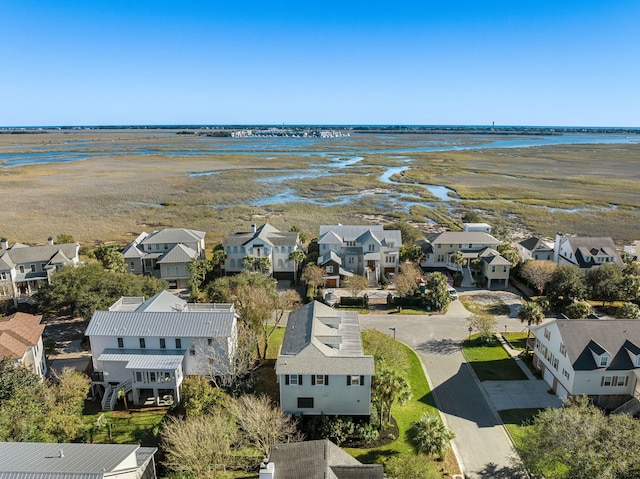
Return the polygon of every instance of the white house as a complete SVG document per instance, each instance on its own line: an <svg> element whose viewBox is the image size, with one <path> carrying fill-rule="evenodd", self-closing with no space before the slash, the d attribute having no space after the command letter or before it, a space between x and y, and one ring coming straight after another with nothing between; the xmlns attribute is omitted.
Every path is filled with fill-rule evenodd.
<svg viewBox="0 0 640 479"><path fill-rule="evenodd" d="M351 274L362 275L366 277L371 285L377 285L382 274L398 274L399 262L399 252L402 245L401 234L399 230L385 230L382 225L355 225L346 226L338 224L320 226L318 241L319 249L319 266L325 269L327 287L338 287L339 276L347 276Z"/></svg>
<svg viewBox="0 0 640 479"><path fill-rule="evenodd" d="M266 222L258 228L253 224L249 232L241 232L231 233L225 237L222 244L227 257L224 266L225 274L230 275L236 274L245 269L244 262L245 257L260 258L267 258L269 262L268 274L272 275L275 279L291 280L296 278L295 268L301 266L290 260L289 255L294 251L303 249L297 232L282 232Z"/></svg>
<svg viewBox="0 0 640 479"><path fill-rule="evenodd" d="M0 359L8 357L13 360L16 365L19 364L31 370L36 374L42 377L46 376L47 370L46 359L44 353L42 334L45 326L40 323L42 316L36 316L20 312L17 312L5 318L0 318Z"/></svg>
<svg viewBox="0 0 640 479"><path fill-rule="evenodd" d="M482 259L482 273L486 279L488 290L493 287L506 288L508 284L511 263L499 254L496 249L500 241L488 233L472 229L468 231L442 232L429 236L423 246L425 257L420 266L428 269L446 268L452 271L457 271L461 268L452 262L452 255L458 251L462 252L465 262L462 268L464 277L463 286L473 284L471 279L470 262L475 259Z"/></svg>
<svg viewBox="0 0 640 479"><path fill-rule="evenodd" d="M556 394L563 399L573 395L586 395L597 404L610 409L614 409L635 396L640 396L640 320L575 320L559 319L531 328L536 340L533 363Z"/></svg>
<svg viewBox="0 0 640 479"><path fill-rule="evenodd" d="M167 280L170 288L187 288L190 275L188 268L188 263L195 259L201 259L205 257L205 232L180 228L169 228L156 231L150 234L143 232L123 250L123 254L128 272L136 274L144 274Z"/></svg>
<svg viewBox="0 0 640 479"><path fill-rule="evenodd" d="M146 301L142 298L123 297L106 311L95 311L85 333L90 339L94 372L92 386L94 394L102 395L102 405L104 409L113 409L117 400L117 392L124 387L134 404L143 404L148 401L158 404L180 402L180 387L185 375L206 374L223 374L227 371L229 359L237 346L237 317L233 304L200 304L188 303L167 292L162 292Z"/></svg>
<svg viewBox="0 0 640 479"><path fill-rule="evenodd" d="M524 262L530 260L546 260L553 261L554 251L554 245L538 237L535 236L519 242L516 246L521 262Z"/></svg>
<svg viewBox="0 0 640 479"><path fill-rule="evenodd" d="M624 265L613 241L610 237L575 237L565 236L561 233L557 233L555 239L554 244L553 261L559 265L574 265L581 269L588 269L599 266L608 262L614 262L622 266Z"/></svg>
<svg viewBox="0 0 640 479"><path fill-rule="evenodd" d="M0 478L5 479L110 479L156 479L156 474L154 457L157 447L142 447L138 445L114 444L52 443L0 442Z"/></svg>
<svg viewBox="0 0 640 479"><path fill-rule="evenodd" d="M16 307L21 300L26 300L38 291L41 285L50 283L50 274L65 265L77 265L79 261L79 244L75 243L56 245L50 236L47 245L33 246L28 246L17 242L10 247L6 238L0 239L0 298L12 298Z"/></svg>
<svg viewBox="0 0 640 479"><path fill-rule="evenodd" d="M280 405L283 412L293 414L317 415L321 414L336 415L361 415L365 416L370 414L371 380L374 374L374 357L363 354L358 317L357 312L336 310L317 301L308 304L290 313L281 349L277 359L275 368L280 392Z"/></svg>

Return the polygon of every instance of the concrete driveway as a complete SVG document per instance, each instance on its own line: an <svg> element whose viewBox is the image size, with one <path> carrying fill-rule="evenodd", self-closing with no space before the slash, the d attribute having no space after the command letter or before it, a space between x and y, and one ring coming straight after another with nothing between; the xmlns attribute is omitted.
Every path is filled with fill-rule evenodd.
<svg viewBox="0 0 640 479"><path fill-rule="evenodd" d="M489 397L476 378L461 352L461 341L466 337L468 325L466 318L470 315L458 300L450 305L447 315L435 315L369 314L360 316L361 327L378 329L391 335L389 328L395 328L396 338L413 348L422 360L437 404L447 425L457 435L452 444L462 464L464 475L468 478L523 478L527 476L522 470L511 441Z"/></svg>
<svg viewBox="0 0 640 479"><path fill-rule="evenodd" d="M494 406L499 411L508 409L529 408L562 407L562 400L552 393L548 392L550 388L548 384L542 380L522 380L520 381L485 381L481 383Z"/></svg>

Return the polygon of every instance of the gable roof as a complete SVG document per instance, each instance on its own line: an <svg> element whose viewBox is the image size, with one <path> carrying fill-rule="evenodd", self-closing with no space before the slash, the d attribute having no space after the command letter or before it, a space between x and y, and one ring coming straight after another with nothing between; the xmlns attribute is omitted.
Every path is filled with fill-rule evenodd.
<svg viewBox="0 0 640 479"><path fill-rule="evenodd" d="M363 350L357 313L350 311L338 311L317 301L314 301L295 310L289 315L281 349L276 365L277 374L312 374L320 371L324 374L374 374L374 362L372 356L364 355Z"/></svg>
<svg viewBox="0 0 640 479"><path fill-rule="evenodd" d="M231 233L224 238L223 245L228 246L243 246L255 239L260 239L273 246L295 246L298 242L298 232L283 232L277 229L268 223L264 223L263 225L256 229L256 231Z"/></svg>
<svg viewBox="0 0 640 479"><path fill-rule="evenodd" d="M599 266L605 263L597 263L591 258L604 257L612 257L614 262L622 266L625 265L617 252L614 241L609 237L562 237L561 242L567 242L573 252L579 267L582 269L587 269L595 266Z"/></svg>
<svg viewBox="0 0 640 479"><path fill-rule="evenodd" d="M524 249L531 252L538 251L553 251L554 247L550 244L535 236L527 239L520 242L519 243Z"/></svg>
<svg viewBox="0 0 640 479"><path fill-rule="evenodd" d="M478 254L478 257L483 259L487 263L491 265L511 265L511 263L507 260L495 250L491 248L487 248Z"/></svg>
<svg viewBox="0 0 640 479"><path fill-rule="evenodd" d="M168 228L155 231L140 241L141 244L169 243L180 243L199 242L205 238L206 232L199 231L181 228Z"/></svg>
<svg viewBox="0 0 640 479"><path fill-rule="evenodd" d="M170 312L144 311L95 311L85 332L86 336L152 337L230 337L236 320L236 312L221 310L223 311L174 311Z"/></svg>
<svg viewBox="0 0 640 479"><path fill-rule="evenodd" d="M159 264L170 263L187 263L191 261L198 256L197 252L191 248L181 243L174 246L156 262Z"/></svg>
<svg viewBox="0 0 640 479"><path fill-rule="evenodd" d="M74 478L83 479L104 477L106 473L128 469L133 454L133 462L139 467L145 464L157 450L157 448L132 445L65 443L30 443L0 442L0 479L7 478L36 478L49 479Z"/></svg>
<svg viewBox="0 0 640 479"><path fill-rule="evenodd" d="M400 247L402 243L400 230L385 230L382 225L321 225L319 231L319 239L317 243L336 244L336 237L340 243L348 241L355 241L360 243L372 238L380 244L388 244L393 243L395 247ZM333 236L328 235L332 232Z"/></svg>
<svg viewBox="0 0 640 479"><path fill-rule="evenodd" d="M6 249L3 253L2 258L8 257L14 265L32 263L45 263L52 262L56 264L68 264L72 259L77 257L79 245L75 243L55 245L27 246L16 243L10 248ZM54 257L57 260L53 261Z"/></svg>
<svg viewBox="0 0 640 479"><path fill-rule="evenodd" d="M36 316L20 312L17 312L0 321L0 358L5 357L9 357L13 359L19 359L23 358L27 349L38 344L44 330L44 324L39 324L43 316Z"/></svg>
<svg viewBox="0 0 640 479"><path fill-rule="evenodd" d="M428 241L433 244L462 244L463 246L471 244L476 245L496 245L500 244L500 241L491 235L487 233L476 231L447 231L445 232L437 233L429 236Z"/></svg>
<svg viewBox="0 0 640 479"><path fill-rule="evenodd" d="M531 329L535 332L542 330L555 322L566 350L567 355L575 370L628 370L636 368L627 351L638 354L634 351L640 351L640 320L580 320L558 319ZM597 365L593 355L602 355L605 351L612 358L607 367L601 367Z"/></svg>
<svg viewBox="0 0 640 479"><path fill-rule="evenodd" d="M328 439L320 440L274 445L270 447L269 459L274 465L274 472L273 479L298 479L302 478L309 479L384 479L383 466L379 464L362 464Z"/></svg>
<svg viewBox="0 0 640 479"><path fill-rule="evenodd" d="M338 265L342 265L342 260L340 256L336 253L334 251L330 251L330 252L318 258L317 263L317 264L321 266L326 264L327 262L332 261L336 262Z"/></svg>

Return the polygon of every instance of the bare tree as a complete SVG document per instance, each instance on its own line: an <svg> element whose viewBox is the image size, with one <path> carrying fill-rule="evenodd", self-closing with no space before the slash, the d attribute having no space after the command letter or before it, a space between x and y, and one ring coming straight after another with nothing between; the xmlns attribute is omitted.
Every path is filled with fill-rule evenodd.
<svg viewBox="0 0 640 479"><path fill-rule="evenodd" d="M257 448L266 456L269 452L270 446L280 443L298 442L303 440L303 436L298 430L297 420L281 412L278 406L266 395L255 396L251 395L243 395L234 401L230 408L231 412L235 417L241 433L247 443Z"/></svg>
<svg viewBox="0 0 640 479"><path fill-rule="evenodd" d="M168 416L161 433L162 447L165 452L165 465L173 471L183 473L192 477L211 479L219 477L219 473L224 471L233 464L233 446L236 442L238 436L237 429L232 418L226 415L220 410L214 410L211 414L191 417L184 419Z"/></svg>
<svg viewBox="0 0 640 479"><path fill-rule="evenodd" d="M525 279L536 289L539 294L543 294L546 285L550 280L557 267L557 265L551 261L545 260L529 260L523 264L520 275Z"/></svg>
<svg viewBox="0 0 640 479"><path fill-rule="evenodd" d="M246 388L250 387L254 379L253 375L258 366L255 352L258 348L260 336L258 332L249 328L241 328L238 334L237 345L228 345L226 338L212 338L210 342L198 342L195 346L195 355L198 359L201 371L208 376L214 385L232 394L236 394Z"/></svg>
<svg viewBox="0 0 640 479"><path fill-rule="evenodd" d="M401 267L401 271L395 278L396 290L397 296L410 296L414 294L418 287L418 280L422 275L421 271L412 263L404 263Z"/></svg>

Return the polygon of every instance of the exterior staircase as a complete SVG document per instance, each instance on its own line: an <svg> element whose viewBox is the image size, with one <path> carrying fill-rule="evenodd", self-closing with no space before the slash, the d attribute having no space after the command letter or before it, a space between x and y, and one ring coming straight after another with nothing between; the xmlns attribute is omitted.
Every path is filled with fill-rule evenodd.
<svg viewBox="0 0 640 479"><path fill-rule="evenodd" d="M623 404L612 412L611 414L629 414L632 416L640 412L640 399L635 395L633 398Z"/></svg>
<svg viewBox="0 0 640 479"><path fill-rule="evenodd" d="M462 269L463 279L461 285L461 287L471 287L475 286L475 282L471 273L471 271L469 267L465 267L463 268Z"/></svg>
<svg viewBox="0 0 640 479"><path fill-rule="evenodd" d="M124 389L125 394L132 390L132 380L128 380L118 384L119 385L109 385L106 389L103 397L101 403L103 411L113 411L117 402L118 398L118 394L117 394L120 389Z"/></svg>

